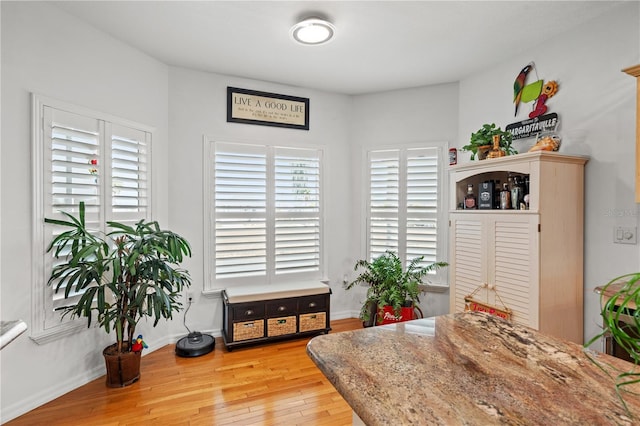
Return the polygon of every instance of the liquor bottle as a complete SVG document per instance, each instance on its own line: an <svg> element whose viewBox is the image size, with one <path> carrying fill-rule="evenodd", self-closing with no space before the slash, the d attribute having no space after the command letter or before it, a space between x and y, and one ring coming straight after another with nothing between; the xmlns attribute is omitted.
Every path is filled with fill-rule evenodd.
<svg viewBox="0 0 640 426"><path fill-rule="evenodd" d="M507 183L503 183L503 188L500 194L500 208L503 209L511 209L511 193L510 191Z"/></svg>
<svg viewBox="0 0 640 426"><path fill-rule="evenodd" d="M513 179L513 185L511 189L511 201L513 209L520 209L520 204L523 200L523 189L520 183L520 179L517 175Z"/></svg>
<svg viewBox="0 0 640 426"><path fill-rule="evenodd" d="M530 195L530 177L529 175L525 175L524 180L524 193L523 200L525 205L525 209L528 210L529 209Z"/></svg>
<svg viewBox="0 0 640 426"><path fill-rule="evenodd" d="M493 208L496 209L500 209L500 194L502 190L501 180L497 179L494 184L494 204Z"/></svg>
<svg viewBox="0 0 640 426"><path fill-rule="evenodd" d="M467 188L467 193L464 199L464 208L467 209L477 209L477 200L473 190L473 185L468 183Z"/></svg>
<svg viewBox="0 0 640 426"><path fill-rule="evenodd" d="M494 204L494 184L495 184L493 180L489 180L480 183L478 191L478 209L492 209Z"/></svg>

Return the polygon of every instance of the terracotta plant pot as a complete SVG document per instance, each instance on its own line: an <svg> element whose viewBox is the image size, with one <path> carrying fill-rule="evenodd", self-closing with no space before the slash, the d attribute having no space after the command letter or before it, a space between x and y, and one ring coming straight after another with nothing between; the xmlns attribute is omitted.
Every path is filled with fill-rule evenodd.
<svg viewBox="0 0 640 426"><path fill-rule="evenodd" d="M491 148L491 145L484 145L478 147L477 154L478 160L482 160L486 159L489 152Z"/></svg>
<svg viewBox="0 0 640 426"><path fill-rule="evenodd" d="M378 311L382 321L377 324L390 324L400 322L408 321L414 319L414 310L413 306L409 307L401 307L400 315L396 315L393 306L387 305L382 307L381 311Z"/></svg>
<svg viewBox="0 0 640 426"><path fill-rule="evenodd" d="M123 387L135 383L140 377L140 366L141 352L127 352L120 354L117 353L117 343L106 347L103 351L103 355L105 359L106 369L106 384L110 387ZM128 348L128 343L125 341L125 347Z"/></svg>

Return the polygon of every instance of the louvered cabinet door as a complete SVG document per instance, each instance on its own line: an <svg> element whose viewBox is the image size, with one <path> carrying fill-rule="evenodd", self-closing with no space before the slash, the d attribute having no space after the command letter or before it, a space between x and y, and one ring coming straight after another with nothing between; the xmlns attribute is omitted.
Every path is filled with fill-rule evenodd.
<svg viewBox="0 0 640 426"><path fill-rule="evenodd" d="M494 298L493 304L498 307L505 306L512 310L512 320L517 323L539 329L538 313L539 309L539 281L538 277L539 251L538 214L516 214L508 215L491 215L486 218L487 222L486 227L489 234L488 242L494 246L489 251L489 275L488 282L496 290L491 293Z"/></svg>
<svg viewBox="0 0 640 426"><path fill-rule="evenodd" d="M501 214L473 213L451 213L451 295L450 306L451 312L463 312L466 296L473 295L475 300L501 308L505 307L511 309L513 321L538 329L538 311L539 297L538 272L539 258L538 215L525 213ZM486 283L491 289L480 288Z"/></svg>
<svg viewBox="0 0 640 426"><path fill-rule="evenodd" d="M450 288L450 312L462 312L464 308L464 298L475 291L479 286L487 281L487 255L486 224L483 220L482 215L462 214L450 214L451 224L450 233L451 237L450 274L451 279Z"/></svg>

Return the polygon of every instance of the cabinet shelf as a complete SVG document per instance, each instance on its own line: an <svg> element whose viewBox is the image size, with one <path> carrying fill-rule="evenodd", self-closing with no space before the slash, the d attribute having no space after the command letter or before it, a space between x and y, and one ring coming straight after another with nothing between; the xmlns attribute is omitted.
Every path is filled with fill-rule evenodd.
<svg viewBox="0 0 640 426"><path fill-rule="evenodd" d="M588 161L588 157L582 156L571 156L549 151L536 151L538 152L526 153L493 159L489 159L451 166L450 171L452 182L450 197L450 211L459 211L458 204L463 201L467 191L467 185L471 183L476 191L480 183L489 180L498 180L502 183L508 183L508 176L528 176L530 181L529 194L529 210L539 213L540 203L540 197L547 194L541 194L540 183L554 183L554 177L542 179L540 174L544 172L541 168L544 164L545 169L553 169L553 165L561 164L583 166ZM555 180L563 179L563 176L557 175ZM494 212L500 209L487 209ZM546 187L545 191L550 190Z"/></svg>

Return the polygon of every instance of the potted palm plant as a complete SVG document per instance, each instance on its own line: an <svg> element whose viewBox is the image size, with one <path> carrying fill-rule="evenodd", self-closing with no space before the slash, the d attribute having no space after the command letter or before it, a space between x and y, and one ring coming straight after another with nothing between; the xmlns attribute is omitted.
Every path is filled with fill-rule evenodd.
<svg viewBox="0 0 640 426"><path fill-rule="evenodd" d="M640 363L640 308L640 273L631 273L613 279L600 289L601 304L602 308L601 313L603 320L603 327L601 331L585 344L585 348L602 338L613 340L618 347L625 351L631 361L628 370L619 370L616 379L616 390L624 405L628 409L624 400L625 386L640 382L640 372L637 367ZM597 358L591 357L592 361L598 364Z"/></svg>
<svg viewBox="0 0 640 426"><path fill-rule="evenodd" d="M417 257L410 262L406 269L402 266L402 261L394 251L387 251L372 261L359 260L354 267L354 271L363 270L358 277L348 285L346 289L350 289L357 285L367 285L368 287L366 299L361 309L360 317L364 322L364 326L373 325L374 317L377 323L385 323L403 321L413 319L414 306L419 300L420 286L428 273L441 267L448 266L446 262L435 262L427 265L421 266L425 256Z"/></svg>
<svg viewBox="0 0 640 426"><path fill-rule="evenodd" d="M47 284L53 286L56 292L63 289L66 300L77 294L82 295L73 299L73 303L63 308L63 316L86 317L90 327L95 316L98 325L108 333L115 331L116 343L104 349L107 372L107 385L114 387L125 386L139 380L140 350L134 344L136 326L143 317L153 317L155 327L161 318L170 319L173 311L179 311L182 306L179 300L183 288L191 284L189 273L178 266L185 256L191 256L191 247L184 238L173 232L161 229L157 222L141 220L132 226L110 221L106 225L113 230L103 235L88 229L85 222L85 205L81 201L77 217L62 211L68 220L45 219L46 222L66 229L53 239L47 249L56 258L64 261L54 266Z"/></svg>
<svg viewBox="0 0 640 426"><path fill-rule="evenodd" d="M477 154L479 160L484 160L491 147L495 135L500 137L499 147L504 151L506 155L513 155L518 153L512 146L512 137L511 133L507 131L503 131L500 127L496 127L495 123L490 124L484 124L480 129L473 133L471 135L469 143L461 148L462 150L471 152L470 160L474 160Z"/></svg>

